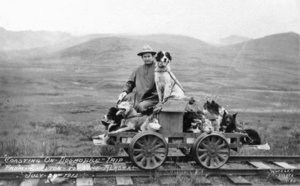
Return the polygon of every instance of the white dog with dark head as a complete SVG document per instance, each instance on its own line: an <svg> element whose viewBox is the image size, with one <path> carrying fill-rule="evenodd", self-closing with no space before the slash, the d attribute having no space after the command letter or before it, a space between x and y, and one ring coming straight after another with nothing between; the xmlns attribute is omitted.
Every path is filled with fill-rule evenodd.
<svg viewBox="0 0 300 186"><path fill-rule="evenodd" d="M168 98L180 99L185 98L183 88L172 72L171 73L170 64L172 58L169 52L161 51L159 51L156 55L155 81L158 94L159 98L159 103L162 103L166 102Z"/></svg>

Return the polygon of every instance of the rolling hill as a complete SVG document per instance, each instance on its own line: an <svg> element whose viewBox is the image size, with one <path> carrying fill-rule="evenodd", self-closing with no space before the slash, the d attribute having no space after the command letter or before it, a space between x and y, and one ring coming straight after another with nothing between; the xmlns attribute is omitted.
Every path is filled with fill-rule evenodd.
<svg viewBox="0 0 300 186"><path fill-rule="evenodd" d="M214 47L210 44L195 38L187 36L180 35L164 34L151 34L153 35L148 35L132 36L132 38L138 39L140 40L154 42L175 47L180 47L181 50L197 50L210 49Z"/></svg>
<svg viewBox="0 0 300 186"><path fill-rule="evenodd" d="M244 57L256 59L277 60L284 60L282 61L290 60L294 61L299 60L300 46L300 35L296 33L291 32L287 33L283 33L271 35L256 39L251 40L238 44L226 47L224 48L230 49Z"/></svg>
<svg viewBox="0 0 300 186"><path fill-rule="evenodd" d="M300 39L299 34L294 33L286 33L276 34L252 40L239 44L222 47L221 54L225 54L230 60L230 65L233 70L229 81L233 84L240 82L240 87L251 87L264 90L270 89L275 90L299 90L300 84Z"/></svg>
<svg viewBox="0 0 300 186"><path fill-rule="evenodd" d="M72 37L70 34L62 32L58 32L38 31L10 31L0 27L0 50L8 51L13 50L22 50L35 48L49 46L54 45L58 43L72 39Z"/></svg>
<svg viewBox="0 0 300 186"><path fill-rule="evenodd" d="M77 58L88 63L91 62L95 62L108 63L112 65L115 63L120 63L125 64L128 66L136 65L138 60L140 61L136 54L140 51L143 45L150 45L153 49L158 51L163 50L169 51L174 58L174 62L179 66L183 65L185 66L188 64L193 63L198 61L197 57L201 56L201 52L199 55L199 51L204 51L212 49L212 46L201 41L193 38L183 36L169 35L145 35L143 36L123 35L121 36L116 36L104 37L93 39L88 41L62 50L55 55L63 58L64 59L73 58ZM176 63L184 60L185 63ZM197 58L194 58L196 54Z"/></svg>
<svg viewBox="0 0 300 186"><path fill-rule="evenodd" d="M60 56L64 59L73 58L77 58L88 63L99 62L103 63L107 62L111 65L113 65L119 61L121 61L125 64L134 64L133 61L136 61L137 57L136 53L140 50L143 45L148 44L155 48L161 48L163 44L135 39L131 38L119 37L104 37L102 38L97 38L62 50L56 54Z"/></svg>

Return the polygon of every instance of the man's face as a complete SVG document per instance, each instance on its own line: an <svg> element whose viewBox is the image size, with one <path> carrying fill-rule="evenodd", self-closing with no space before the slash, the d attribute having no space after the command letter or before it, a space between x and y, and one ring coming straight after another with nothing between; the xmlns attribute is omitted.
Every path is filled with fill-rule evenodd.
<svg viewBox="0 0 300 186"><path fill-rule="evenodd" d="M142 55L142 60L143 60L145 64L152 64L154 60L154 56L150 53L146 53Z"/></svg>

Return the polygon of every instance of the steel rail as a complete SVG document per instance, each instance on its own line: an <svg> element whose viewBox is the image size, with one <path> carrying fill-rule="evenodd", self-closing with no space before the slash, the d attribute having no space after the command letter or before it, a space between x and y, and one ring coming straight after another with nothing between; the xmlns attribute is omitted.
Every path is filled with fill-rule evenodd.
<svg viewBox="0 0 300 186"><path fill-rule="evenodd" d="M299 161L300 163L300 156L295 156L297 155L292 156L278 155L249 155L245 156L237 155L233 155L229 157L229 162L235 162L252 161Z"/></svg>
<svg viewBox="0 0 300 186"><path fill-rule="evenodd" d="M20 157L8 156L6 157L0 157L0 165L13 164L52 164L56 163L67 164L88 163L92 164L115 163L126 163L131 162L130 158L127 156L70 156L26 156ZM296 156L272 155L273 156L265 155L251 155L243 156L237 155L233 155L229 157L228 162L232 162L255 161L300 161L300 156ZM183 162L193 161L193 158L190 156L185 156L182 155L178 156L168 156L166 161Z"/></svg>
<svg viewBox="0 0 300 186"><path fill-rule="evenodd" d="M72 179L77 178L97 178L102 177L125 176L131 176L142 177L159 175L160 176L169 176L181 174L182 175L195 175L216 176L227 175L246 176L265 175L285 173L289 173L295 176L300 176L300 168L293 169L277 168L266 169L266 168L261 169L253 168L222 168L214 170L205 169L197 167L195 167L188 169L172 168L160 169L149 171L141 170L137 168L129 170L118 170L120 171L112 170L66 170L44 171L10 171L6 172L4 171L0 171L0 179L29 179L35 178L39 179L43 178L47 178L49 174L61 174L63 177Z"/></svg>

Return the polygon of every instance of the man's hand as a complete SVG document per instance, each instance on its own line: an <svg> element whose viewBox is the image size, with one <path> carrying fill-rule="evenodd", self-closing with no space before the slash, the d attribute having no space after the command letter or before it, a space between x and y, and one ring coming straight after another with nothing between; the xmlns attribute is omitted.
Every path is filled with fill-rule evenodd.
<svg viewBox="0 0 300 186"><path fill-rule="evenodd" d="M118 103L122 101L127 94L126 92L122 92L119 96L118 101Z"/></svg>

